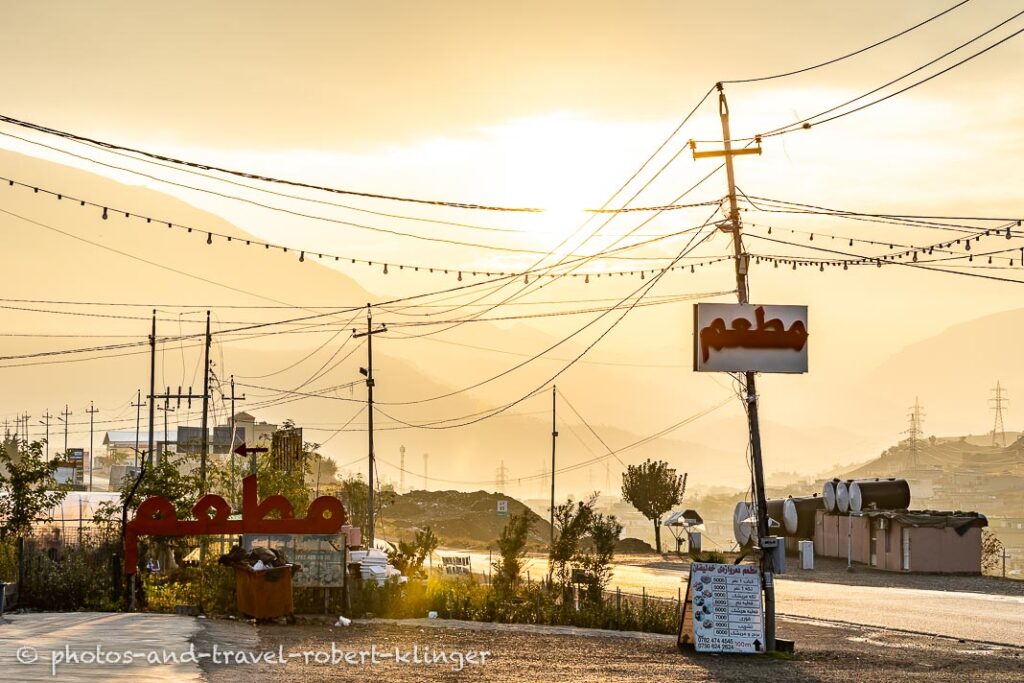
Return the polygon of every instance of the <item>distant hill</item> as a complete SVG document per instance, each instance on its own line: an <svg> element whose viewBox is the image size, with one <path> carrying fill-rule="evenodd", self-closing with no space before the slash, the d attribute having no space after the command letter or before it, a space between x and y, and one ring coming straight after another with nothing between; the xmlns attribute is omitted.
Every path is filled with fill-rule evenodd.
<svg viewBox="0 0 1024 683"><path fill-rule="evenodd" d="M395 503L384 510L380 535L389 540L410 540L417 530L430 526L441 540L442 544L468 548L492 548L509 518L497 514L497 501L507 500L509 515L526 513L534 522L529 536L531 549L546 547L550 533L550 524L519 501L506 495L481 491L469 492L416 490L397 497Z"/></svg>

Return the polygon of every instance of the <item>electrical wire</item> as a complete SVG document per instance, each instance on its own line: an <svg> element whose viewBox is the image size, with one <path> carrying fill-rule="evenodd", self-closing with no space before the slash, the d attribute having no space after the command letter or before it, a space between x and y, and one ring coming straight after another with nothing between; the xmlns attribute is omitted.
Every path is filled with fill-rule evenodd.
<svg viewBox="0 0 1024 683"><path fill-rule="evenodd" d="M537 213L543 210L535 208L490 206L490 205L415 198L343 189L284 179L248 172L229 169L211 164L188 161L89 137L0 114L0 121L23 128L66 139L85 143L108 150L124 152L159 161L172 163L179 166L208 171L214 171L246 179L291 186L337 194L384 200L454 208L492 211Z"/></svg>
<svg viewBox="0 0 1024 683"><path fill-rule="evenodd" d="M800 74L808 72L846 60L892 41L928 24L950 13L971 1L963 0L962 1L931 17L897 33L862 48L835 58L819 63L787 72L764 76L739 79L723 80L723 84L742 84L768 81Z"/></svg>

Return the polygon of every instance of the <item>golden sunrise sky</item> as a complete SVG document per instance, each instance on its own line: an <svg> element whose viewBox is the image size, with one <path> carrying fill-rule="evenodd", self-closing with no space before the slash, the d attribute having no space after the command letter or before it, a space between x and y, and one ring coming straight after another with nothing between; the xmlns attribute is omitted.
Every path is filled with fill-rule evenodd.
<svg viewBox="0 0 1024 683"><path fill-rule="evenodd" d="M840 56L900 31L954 4L950 2L457 2L92 2L29 3L0 1L0 114L172 156L354 190L464 202L544 207L541 215L493 214L354 200L362 208L523 230L506 234L419 224L305 205L306 210L418 233L544 251L560 243L642 163L716 81L782 73ZM1021 216L1024 142L1024 38L1017 38L922 86L869 109L813 129L765 140L762 154L737 160L737 183L749 194L854 210L931 215ZM905 347L961 322L1020 307L1022 286L902 268L791 272L761 264L751 274L752 301L810 305L812 325L812 374L765 381L765 396L778 395L768 417L793 424L806 414L841 423L845 409L819 412L833 380L853 381ZM755 84L727 85L734 137L747 136L816 113L896 78L1024 10L1024 2L975 0L922 28L857 57L801 75ZM460 270L526 268L532 257L393 237L290 216L105 168L2 135L0 147L159 190L223 218L256 236L314 251L355 254L378 261L428 263ZM827 235L919 244L945 239L944 233L811 217L750 215L751 231L770 224ZM675 325L648 316L616 333L595 355L608 361L636 361L636 340L665 333L666 363L689 363L689 341ZM683 153L637 200L635 205L664 205L717 165ZM373 269L341 269L381 299L440 287L453 282ZM720 139L717 105L712 96L641 178L645 180L689 139ZM735 282L728 263L698 274L668 276L652 294L729 290ZM637 431L651 431L671 416L672 390L724 393L713 381L687 373L685 380L667 382L651 400L656 418ZM989 421L983 395L971 398L970 416L952 406L931 416L937 428L983 430ZM615 297L628 290L616 281L558 285L556 298ZM638 233L661 234L701 223L706 210L665 212ZM1024 27L1022 16L921 74L927 75ZM719 199L725 192L724 173L705 182L688 200ZM622 235L645 217L629 213L610 222L603 235ZM565 334L579 320L526 323L546 335ZM754 253L812 254L748 238L746 244ZM708 257L729 253L730 242L722 235L695 252ZM896 413L875 438L895 441L904 417ZM682 246L677 240L642 251L645 256L672 256ZM53 145L52 139L2 124L0 131ZM621 270L640 262L601 261L592 270ZM274 292L272 274L247 286L264 294ZM196 178L163 168L157 175L182 182ZM606 422L616 419L612 404L594 407ZM615 239L601 236L580 248L586 253ZM125 162L91 149L93 158ZM672 308L673 315L689 316L687 306ZM1019 270L994 272L1024 280ZM882 253L858 244L857 253Z"/></svg>

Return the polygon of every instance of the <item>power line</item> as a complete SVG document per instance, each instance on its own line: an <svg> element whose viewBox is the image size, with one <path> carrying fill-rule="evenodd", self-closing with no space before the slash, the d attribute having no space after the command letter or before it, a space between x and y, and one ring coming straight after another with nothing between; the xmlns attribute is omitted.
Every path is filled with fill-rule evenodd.
<svg viewBox="0 0 1024 683"><path fill-rule="evenodd" d="M971 1L963 0L947 9L895 34L852 52L820 63L790 71L766 76L738 79L724 80L722 84L742 84L767 81L787 77L804 73L837 63L861 54L892 41L928 24L957 9Z"/></svg>
<svg viewBox="0 0 1024 683"><path fill-rule="evenodd" d="M384 200L454 208L493 211L538 213L543 209L516 207L503 207L480 204L415 198L343 189L284 179L248 172L229 169L212 164L189 161L96 139L70 132L22 120L6 115L0 114L0 120L13 125L58 137L88 144L105 149L129 153L156 160L205 171L214 171L246 179L291 186L337 194Z"/></svg>

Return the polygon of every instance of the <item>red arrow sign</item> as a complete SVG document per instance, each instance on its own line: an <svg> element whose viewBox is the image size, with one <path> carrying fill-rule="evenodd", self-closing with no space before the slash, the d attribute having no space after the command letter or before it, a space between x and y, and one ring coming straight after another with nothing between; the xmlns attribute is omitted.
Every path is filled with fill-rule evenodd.
<svg viewBox="0 0 1024 683"><path fill-rule="evenodd" d="M269 449L266 447L248 447L243 443L234 449L234 453L240 456L244 457L252 453L266 453Z"/></svg>

